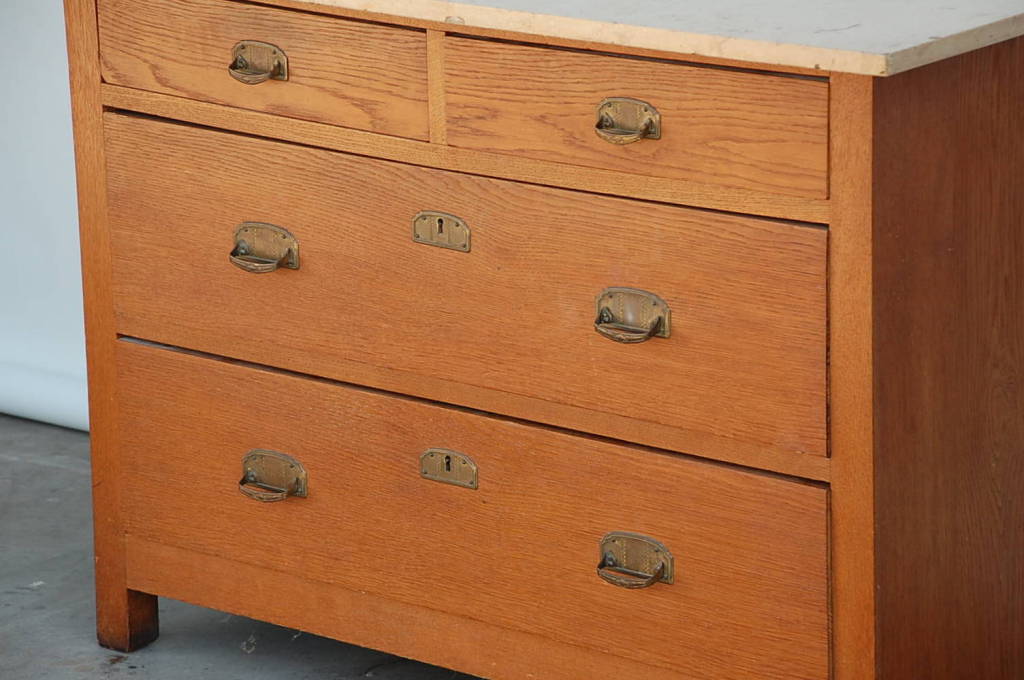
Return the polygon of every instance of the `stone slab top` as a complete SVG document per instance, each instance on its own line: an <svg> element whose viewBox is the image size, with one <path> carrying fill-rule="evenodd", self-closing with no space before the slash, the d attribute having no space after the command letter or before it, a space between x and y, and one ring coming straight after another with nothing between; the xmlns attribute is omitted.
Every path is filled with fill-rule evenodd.
<svg viewBox="0 0 1024 680"><path fill-rule="evenodd" d="M878 76L892 75L1024 34L1024 0L638 0L459 0L306 0L315 4L423 20L438 21L535 36L593 42L714 58Z"/></svg>

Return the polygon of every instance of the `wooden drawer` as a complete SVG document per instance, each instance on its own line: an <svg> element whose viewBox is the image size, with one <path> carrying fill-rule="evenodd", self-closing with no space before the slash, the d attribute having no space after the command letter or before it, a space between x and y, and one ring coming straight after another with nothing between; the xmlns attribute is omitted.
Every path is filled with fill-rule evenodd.
<svg viewBox="0 0 1024 680"><path fill-rule="evenodd" d="M629 58L462 38L446 39L445 63L447 139L454 146L505 153L563 163L708 184L720 184L767 192L819 198L827 195L828 85L824 80L685 65L650 59ZM649 103L661 114L662 137L621 145L606 142L595 133L597 106L607 97L629 97Z"/></svg>
<svg viewBox="0 0 1024 680"><path fill-rule="evenodd" d="M350 381L706 455L747 455L767 464L773 452L825 454L825 231L775 222L597 196L434 170L108 113L106 121L115 300L119 333L318 375ZM671 337L624 345L595 333L596 296L610 285L650 290L666 300L673 313ZM229 263L236 225L246 221L270 222L291 231L300 242L301 268L254 276ZM413 242L412 217L424 209L462 216L473 231L470 253ZM237 168L259 168L261 182ZM597 414L584 422L579 412Z"/></svg>
<svg viewBox="0 0 1024 680"><path fill-rule="evenodd" d="M425 34L421 31L389 27L223 0L99 0L102 74L109 83L386 134L424 140L428 137ZM257 85L244 84L229 74L234 45L245 40L269 43L281 48L288 58L288 81L269 80Z"/></svg>
<svg viewBox="0 0 1024 680"><path fill-rule="evenodd" d="M431 608L674 670L686 678L824 679L828 676L826 489L667 455L656 454L445 407L124 342L118 350L121 435L128 465L124 482L128 535ZM622 529L659 539L675 557L676 582L634 591L607 584L595 574L603 535ZM278 450L297 459L308 472L308 497L261 504L237 492L243 455L252 449ZM432 446L453 449L469 456L479 468L479 488L472 490L421 478L419 455ZM162 564L135 565L135 570L160 575Z"/></svg>

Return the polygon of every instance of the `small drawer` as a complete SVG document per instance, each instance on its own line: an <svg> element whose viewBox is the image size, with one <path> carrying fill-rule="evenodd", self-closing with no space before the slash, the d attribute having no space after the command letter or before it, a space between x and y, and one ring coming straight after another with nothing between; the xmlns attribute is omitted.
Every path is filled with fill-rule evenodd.
<svg viewBox="0 0 1024 680"><path fill-rule="evenodd" d="M111 113L106 116L109 206L119 333L290 369L714 457L743 451L759 464L778 451L797 459L825 455L825 229L585 194L441 171ZM299 245L285 258L289 234ZM278 271L256 274L280 261Z"/></svg>
<svg viewBox="0 0 1024 680"><path fill-rule="evenodd" d="M827 195L828 83L822 79L785 76L512 44L467 38L447 38L445 53L447 139L451 145L574 165L803 197L822 198ZM637 134L645 130L658 135L656 139Z"/></svg>
<svg viewBox="0 0 1024 680"><path fill-rule="evenodd" d="M379 133L424 140L428 137L425 33L421 32L224 0L99 0L100 51L103 79L108 83Z"/></svg>
<svg viewBox="0 0 1024 680"><path fill-rule="evenodd" d="M646 451L463 411L122 341L118 352L120 445L125 454L125 515L131 540L172 546L203 554L293 575L296 587L313 592L324 583L601 651L642 664L673 669L680 677L773 680L823 680L828 677L827 489ZM243 466L243 457L256 449L287 455L305 470L305 497L288 496L279 502L262 502L238 491L240 482L276 498L289 482L275 482L273 464ZM422 455L435 448L461 469L466 459L476 466L476 487L442 483L423 476ZM132 560L129 580L161 584L163 563ZM251 611L260 597L304 601L307 593L268 592L256 581L246 604ZM627 537L607 536L624 531L657 540L663 552Z"/></svg>

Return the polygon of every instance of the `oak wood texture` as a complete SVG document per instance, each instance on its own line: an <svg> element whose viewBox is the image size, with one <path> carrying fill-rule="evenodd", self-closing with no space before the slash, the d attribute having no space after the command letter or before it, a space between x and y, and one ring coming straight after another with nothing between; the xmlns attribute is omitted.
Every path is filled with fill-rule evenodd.
<svg viewBox="0 0 1024 680"><path fill-rule="evenodd" d="M125 342L118 351L122 444L134 453L126 476L128 532L132 537L288 573L413 605L430 608L665 668L689 678L823 679L828 677L827 489L678 457L657 454L440 406ZM600 537L612 530L630 530L660 539L676 556L677 583L636 591L608 585L595 574ZM254 448L278 449L301 461L309 476L309 497L264 505L237 492L243 454ZM469 455L480 468L480 489L470 490L426 480L419 475L419 454L431 447L446 447ZM132 571L161 573L164 564L136 564ZM269 550L252 550L256 536Z"/></svg>
<svg viewBox="0 0 1024 680"><path fill-rule="evenodd" d="M1024 677L1024 395L1021 385L1024 363L1024 146L1020 114L1024 100L1024 40L1018 39L874 83L874 286L875 474L878 677L1007 680Z"/></svg>
<svg viewBox="0 0 1024 680"><path fill-rule="evenodd" d="M155 639L159 632L156 597L129 589L126 582L122 503L122 462L116 425L118 401L116 393L114 351L116 336L111 283L111 260L107 225L100 76L97 58L96 8L93 0L67 0L64 5L67 33L78 189L79 226L81 247L90 414L93 516L93 536L95 549L96 617L97 639L102 646L123 651L138 649Z"/></svg>
<svg viewBox="0 0 1024 680"><path fill-rule="evenodd" d="M568 645L537 635L499 627L485 622L380 597L305 577L145 540L130 535L126 538L130 584L138 589L240 615L250 617L384 651L495 680L518 680L540 678L586 678L590 680L619 680L638 677L647 680L693 680L667 669L646 665L583 647Z"/></svg>
<svg viewBox="0 0 1024 680"><path fill-rule="evenodd" d="M723 185L812 198L827 197L828 84L819 80L729 70L449 36L445 42L447 140L453 146L636 174ZM662 138L616 146L595 135L596 107L605 97L627 96L648 102L661 112Z"/></svg>
<svg viewBox="0 0 1024 680"><path fill-rule="evenodd" d="M832 460L830 530L832 595L833 680L872 680L875 668L873 445L872 248L873 79L839 73L831 78L831 181L834 210L829 232L829 447Z"/></svg>
<svg viewBox="0 0 1024 680"><path fill-rule="evenodd" d="M447 136L445 106L446 99L444 77L444 33L436 30L427 30L426 35L429 121L429 138L431 143L443 145L447 143Z"/></svg>
<svg viewBox="0 0 1024 680"><path fill-rule="evenodd" d="M113 114L107 114L109 191L119 333L348 381L363 382L366 364L391 372L391 379L371 381L374 386L443 399L443 380L599 413L608 421L594 432L725 460L744 451L764 465L825 453L825 231L818 229L651 204L641 207L627 201L448 173ZM658 293L673 309L673 337L627 346L594 332L595 297L608 286L630 286ZM289 229L301 243L302 269L257 276L240 271L227 261L236 224L254 219ZM416 243L411 238L411 217L426 208L458 215L473 229L472 253L462 253ZM278 179L271 193L235 168L254 165ZM545 405L522 411L507 406L503 413L548 423ZM675 438L663 442L648 424L677 431ZM314 201L281 200L281 196L316 196ZM618 426L612 418L635 421L633 426Z"/></svg>
<svg viewBox="0 0 1024 680"><path fill-rule="evenodd" d="M756 192L737 188L626 174L614 171L570 166L564 164L477 151L376 134L319 123L284 118L274 115L107 84L102 87L105 106L314 146L444 169L604 194L625 196L654 201L823 224L830 219L829 201ZM435 124L434 130L438 141L444 127Z"/></svg>
<svg viewBox="0 0 1024 680"><path fill-rule="evenodd" d="M99 0L102 71L106 82L308 120L422 140L428 139L428 119L425 33L419 31L218 0ZM274 44L288 54L290 75L288 81L270 81L254 86L238 82L227 73L233 46L241 40L258 40Z"/></svg>

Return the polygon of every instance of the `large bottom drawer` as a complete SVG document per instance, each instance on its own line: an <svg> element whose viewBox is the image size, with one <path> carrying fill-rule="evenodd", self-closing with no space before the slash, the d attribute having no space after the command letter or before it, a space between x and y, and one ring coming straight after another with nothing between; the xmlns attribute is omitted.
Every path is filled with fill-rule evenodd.
<svg viewBox="0 0 1024 680"><path fill-rule="evenodd" d="M294 583L317 583L432 610L674 671L687 678L822 679L828 677L827 510L826 489L719 465L661 454L457 409L125 341L119 348L119 393L129 544L167 547L246 566L253 592L262 592L259 574L276 583L282 574L300 577ZM615 530L633 532L659 540L673 557L674 581L636 590L611 584L597 575L601 539ZM238 492L243 456L255 448L283 452L300 462L308 476L308 495L267 504ZM420 455L433 447L468 455L479 469L476 489L442 483L422 477ZM130 560L129 583L161 582L161 572L176 569L172 560ZM202 573L187 593L159 593L218 606L216 597L204 598ZM274 597L306 601L311 594L279 592Z"/></svg>

